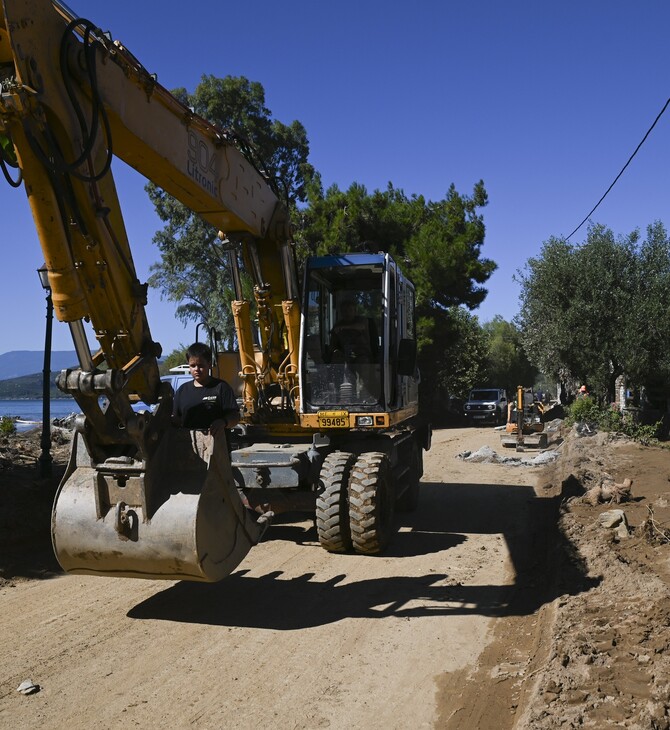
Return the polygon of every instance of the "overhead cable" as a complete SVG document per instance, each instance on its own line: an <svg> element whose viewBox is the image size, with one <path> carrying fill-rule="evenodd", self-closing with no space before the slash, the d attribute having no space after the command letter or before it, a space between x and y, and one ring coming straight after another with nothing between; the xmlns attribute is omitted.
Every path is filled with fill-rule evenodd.
<svg viewBox="0 0 670 730"><path fill-rule="evenodd" d="M566 237L566 241L570 239L583 225L590 217L603 201L619 179L639 150L667 108L670 104L670 98L669 98L644 136L626 163L600 199L592 209L575 229Z"/></svg>

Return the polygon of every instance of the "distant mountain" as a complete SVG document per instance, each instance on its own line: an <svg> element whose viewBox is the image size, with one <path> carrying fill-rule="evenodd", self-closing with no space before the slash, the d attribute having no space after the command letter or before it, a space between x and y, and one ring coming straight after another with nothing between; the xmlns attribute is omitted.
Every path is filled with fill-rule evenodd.
<svg viewBox="0 0 670 730"><path fill-rule="evenodd" d="M44 362L44 351L11 351L0 355L0 381L38 373L42 373ZM78 362L75 350L69 351L51 351L51 370L57 372L65 368L78 366Z"/></svg>
<svg viewBox="0 0 670 730"><path fill-rule="evenodd" d="M42 372L14 378L10 378L0 381L0 400L14 400L19 399L42 400L43 390ZM51 400L70 397L62 393L55 384L56 377L60 371L50 373L50 396Z"/></svg>

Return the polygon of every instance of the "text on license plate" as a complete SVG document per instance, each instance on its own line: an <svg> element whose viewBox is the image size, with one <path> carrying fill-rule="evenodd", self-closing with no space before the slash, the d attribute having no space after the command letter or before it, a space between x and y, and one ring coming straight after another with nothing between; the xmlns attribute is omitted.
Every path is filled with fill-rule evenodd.
<svg viewBox="0 0 670 730"><path fill-rule="evenodd" d="M322 411L317 413L317 420L319 428L345 428L349 426L349 415L347 411Z"/></svg>

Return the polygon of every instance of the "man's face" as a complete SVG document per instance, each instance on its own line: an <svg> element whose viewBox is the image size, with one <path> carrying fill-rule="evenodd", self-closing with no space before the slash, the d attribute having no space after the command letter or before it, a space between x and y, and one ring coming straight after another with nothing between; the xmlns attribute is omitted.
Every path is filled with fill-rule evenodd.
<svg viewBox="0 0 670 730"><path fill-rule="evenodd" d="M196 383L202 385L208 382L209 378L210 363L204 358L200 356L196 357L193 357L188 360L189 370Z"/></svg>

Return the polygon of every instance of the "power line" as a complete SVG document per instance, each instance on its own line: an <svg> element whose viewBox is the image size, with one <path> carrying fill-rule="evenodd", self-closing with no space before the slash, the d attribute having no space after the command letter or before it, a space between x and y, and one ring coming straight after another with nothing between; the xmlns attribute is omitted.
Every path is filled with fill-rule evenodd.
<svg viewBox="0 0 670 730"><path fill-rule="evenodd" d="M626 163L608 188L597 203L576 228L567 236L565 240L569 240L583 225L590 217L603 201L619 179L639 150L667 108L670 104L670 98L669 98L644 136Z"/></svg>

